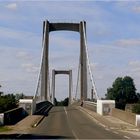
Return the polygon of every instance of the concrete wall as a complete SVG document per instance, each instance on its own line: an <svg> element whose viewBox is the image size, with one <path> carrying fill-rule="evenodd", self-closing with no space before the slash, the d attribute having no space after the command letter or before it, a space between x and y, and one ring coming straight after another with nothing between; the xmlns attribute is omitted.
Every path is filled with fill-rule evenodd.
<svg viewBox="0 0 140 140"><path fill-rule="evenodd" d="M114 109L115 107L115 101L113 100L97 100L97 113L101 115L109 115L111 112L113 107Z"/></svg>
<svg viewBox="0 0 140 140"><path fill-rule="evenodd" d="M27 116L27 114L23 108L17 108L4 112L4 125L11 125L15 124L19 121L23 119L23 118Z"/></svg>
<svg viewBox="0 0 140 140"><path fill-rule="evenodd" d="M3 125L4 125L4 113L0 113L0 126Z"/></svg>
<svg viewBox="0 0 140 140"><path fill-rule="evenodd" d="M136 115L136 126L140 127L140 115Z"/></svg>
<svg viewBox="0 0 140 140"><path fill-rule="evenodd" d="M129 112L124 111L119 109L113 108L112 109L111 115L117 118L119 118L119 119L132 124L135 125L136 125L136 114Z"/></svg>

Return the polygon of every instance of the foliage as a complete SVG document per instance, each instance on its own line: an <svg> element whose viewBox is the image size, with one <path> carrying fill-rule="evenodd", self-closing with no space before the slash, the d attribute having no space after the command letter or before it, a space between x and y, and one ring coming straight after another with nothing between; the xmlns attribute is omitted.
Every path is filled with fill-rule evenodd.
<svg viewBox="0 0 140 140"><path fill-rule="evenodd" d="M55 106L68 106L69 102L69 98L68 97L66 98L62 101L58 102L60 101L57 101L56 97L54 100Z"/></svg>
<svg viewBox="0 0 140 140"><path fill-rule="evenodd" d="M138 114L140 114L140 104L135 104L134 106L133 104L132 112Z"/></svg>
<svg viewBox="0 0 140 140"><path fill-rule="evenodd" d="M15 98L18 102L20 98L21 99L22 99L26 96L22 93L17 93L15 96Z"/></svg>
<svg viewBox="0 0 140 140"><path fill-rule="evenodd" d="M120 77L116 78L117 79L113 82L112 87L107 89L106 99L108 99L115 100L116 102L116 107L120 109L125 109L126 102L127 103L135 103L139 100L138 99L136 92L136 89L132 78L128 76L123 77L125 78Z"/></svg>
<svg viewBox="0 0 140 140"><path fill-rule="evenodd" d="M4 112L17 107L17 102L14 95L12 94L8 94L6 95L0 96L0 113Z"/></svg>
<svg viewBox="0 0 140 140"><path fill-rule="evenodd" d="M0 96L2 96L3 92L1 90L0 92ZM2 87L0 84L0 89Z"/></svg>

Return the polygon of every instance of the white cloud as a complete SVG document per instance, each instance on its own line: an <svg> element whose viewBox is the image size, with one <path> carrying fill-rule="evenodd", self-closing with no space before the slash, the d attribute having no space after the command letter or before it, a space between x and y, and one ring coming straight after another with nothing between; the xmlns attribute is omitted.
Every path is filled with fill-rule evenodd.
<svg viewBox="0 0 140 140"><path fill-rule="evenodd" d="M140 61L138 60L134 60L136 61L130 61L129 64L131 66L140 66Z"/></svg>
<svg viewBox="0 0 140 140"><path fill-rule="evenodd" d="M132 10L137 13L140 13L140 6L136 6L132 7Z"/></svg>
<svg viewBox="0 0 140 140"><path fill-rule="evenodd" d="M16 10L17 8L17 3L9 3L11 4L7 4L5 7L11 10Z"/></svg>
<svg viewBox="0 0 140 140"><path fill-rule="evenodd" d="M28 55L30 54L24 51L19 51L17 54L17 58L19 58L25 60L30 60L32 58L31 55Z"/></svg>
<svg viewBox="0 0 140 140"><path fill-rule="evenodd" d="M25 63L27 64L23 64L20 66L26 70L26 72L33 73L31 72L35 73L38 72L39 68L36 66L30 63Z"/></svg>
<svg viewBox="0 0 140 140"><path fill-rule="evenodd" d="M135 72L135 75L139 75L140 69L140 61L138 60L134 60L136 61L130 61L128 64L128 65L130 68L131 72Z"/></svg>
<svg viewBox="0 0 140 140"><path fill-rule="evenodd" d="M122 39L115 42L115 44L119 46L125 47L129 47L140 46L140 39Z"/></svg>

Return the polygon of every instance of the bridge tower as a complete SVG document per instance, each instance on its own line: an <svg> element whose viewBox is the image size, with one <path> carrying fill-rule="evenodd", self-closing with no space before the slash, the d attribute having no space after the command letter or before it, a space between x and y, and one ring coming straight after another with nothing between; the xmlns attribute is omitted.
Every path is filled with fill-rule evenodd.
<svg viewBox="0 0 140 140"><path fill-rule="evenodd" d="M49 96L48 95L48 89L49 83L48 85L49 77L49 33L53 31L57 31L62 30L72 31L79 32L80 34L80 95L82 100L86 100L87 98L87 60L85 36L84 37L85 33L86 23L85 21L80 21L80 23L51 23L47 20L43 22L43 45L44 49L42 62L41 77L41 99L46 100L48 100Z"/></svg>

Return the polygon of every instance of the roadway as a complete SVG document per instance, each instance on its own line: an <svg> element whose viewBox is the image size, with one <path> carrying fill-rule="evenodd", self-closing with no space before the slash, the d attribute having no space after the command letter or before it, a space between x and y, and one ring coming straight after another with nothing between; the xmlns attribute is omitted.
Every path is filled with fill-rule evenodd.
<svg viewBox="0 0 140 140"><path fill-rule="evenodd" d="M55 139L60 138L60 139L64 138L66 139L70 138L75 139L124 139L123 135L116 134L112 132L107 130L101 126L100 126L82 112L74 107L53 107L50 111L47 117L45 117L38 127L34 128L30 133L32 135L26 135L26 137L31 138L51 138ZM21 137L19 138L23 138L25 137Z"/></svg>

